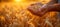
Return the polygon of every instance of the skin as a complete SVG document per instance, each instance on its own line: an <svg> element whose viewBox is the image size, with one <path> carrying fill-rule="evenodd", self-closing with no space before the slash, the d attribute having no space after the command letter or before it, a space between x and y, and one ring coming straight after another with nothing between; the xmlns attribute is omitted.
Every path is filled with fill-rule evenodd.
<svg viewBox="0 0 60 27"><path fill-rule="evenodd" d="M54 11L59 12L60 12L60 4L54 4L50 5L44 5L39 8L35 9L32 9L35 7L29 8L28 9L32 14L42 17L43 16L48 12Z"/></svg>

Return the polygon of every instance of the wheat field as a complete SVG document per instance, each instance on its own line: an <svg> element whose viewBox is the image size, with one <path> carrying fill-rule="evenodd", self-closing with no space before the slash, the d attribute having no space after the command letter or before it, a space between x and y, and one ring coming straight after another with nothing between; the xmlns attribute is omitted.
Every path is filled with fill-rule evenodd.
<svg viewBox="0 0 60 27"><path fill-rule="evenodd" d="M0 27L60 27L60 17L58 17L59 12L49 12L45 15L42 17L41 17L34 15L27 10L27 7L30 5L27 5L27 2L25 5L23 4L24 5L12 3L0 3ZM31 4L30 2L29 4ZM35 2L34 1L34 3L35 3Z"/></svg>

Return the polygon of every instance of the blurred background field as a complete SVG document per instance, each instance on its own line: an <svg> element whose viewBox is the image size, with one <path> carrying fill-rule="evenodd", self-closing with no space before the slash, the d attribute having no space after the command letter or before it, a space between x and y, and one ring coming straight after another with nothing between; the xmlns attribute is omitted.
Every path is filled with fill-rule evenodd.
<svg viewBox="0 0 60 27"><path fill-rule="evenodd" d="M5 0L0 0L0 27L60 27L60 17L59 12L48 12L45 16L41 17L34 15L27 10L27 7L29 7L29 5L39 2L43 4L45 4L49 2L49 0L43 1L45 0L21 0L23 1L17 0L7 0L3 1ZM9 3L9 1L10 1L10 2Z"/></svg>

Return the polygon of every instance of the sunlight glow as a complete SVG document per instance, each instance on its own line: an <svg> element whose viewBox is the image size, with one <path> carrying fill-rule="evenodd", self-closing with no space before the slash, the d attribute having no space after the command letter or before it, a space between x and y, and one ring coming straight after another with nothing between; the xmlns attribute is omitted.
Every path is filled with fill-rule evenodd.
<svg viewBox="0 0 60 27"><path fill-rule="evenodd" d="M13 0L16 2L21 2L23 0Z"/></svg>

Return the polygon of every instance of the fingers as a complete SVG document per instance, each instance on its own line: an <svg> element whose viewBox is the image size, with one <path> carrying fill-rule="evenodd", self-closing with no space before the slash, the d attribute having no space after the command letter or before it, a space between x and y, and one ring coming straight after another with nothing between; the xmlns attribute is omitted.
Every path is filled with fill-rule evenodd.
<svg viewBox="0 0 60 27"><path fill-rule="evenodd" d="M34 4L30 6L27 8L32 14L40 16L43 16L44 12L45 12L44 9L40 9L42 5L39 4L41 3L37 4Z"/></svg>

